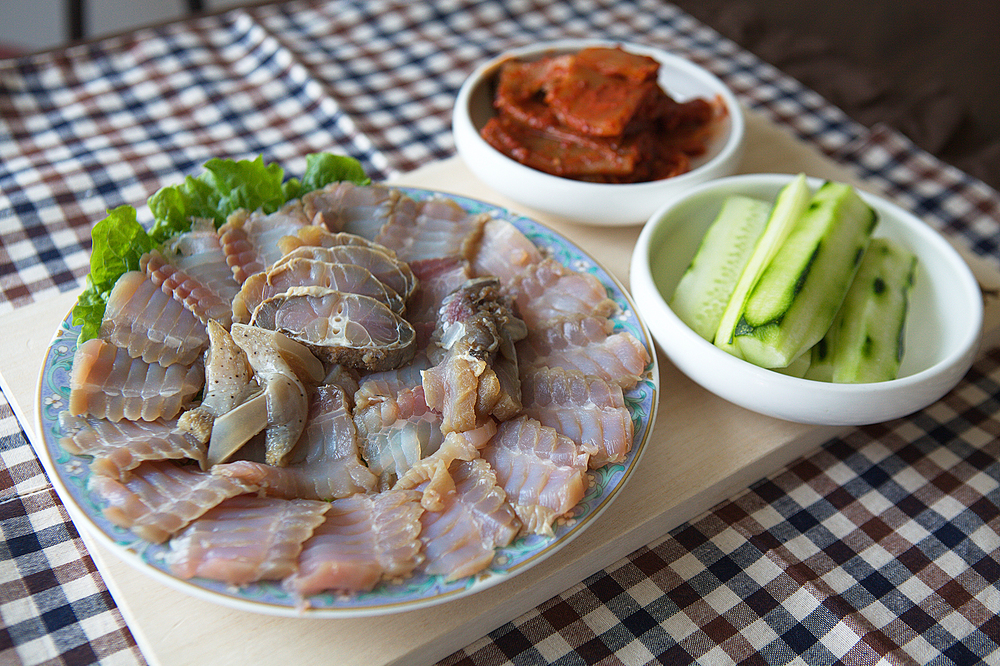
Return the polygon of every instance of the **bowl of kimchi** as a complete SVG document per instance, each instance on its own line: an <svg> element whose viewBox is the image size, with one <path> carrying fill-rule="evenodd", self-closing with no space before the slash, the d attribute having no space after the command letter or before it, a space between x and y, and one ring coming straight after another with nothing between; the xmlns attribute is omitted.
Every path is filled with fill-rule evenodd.
<svg viewBox="0 0 1000 666"><path fill-rule="evenodd" d="M686 59L659 48L613 41L580 39L543 43L508 51L479 66L461 86L453 111L453 132L457 152L474 175L493 190L527 209L568 221L592 225L642 225L656 209L696 184L735 173L742 158L745 120L734 94L714 74Z"/></svg>

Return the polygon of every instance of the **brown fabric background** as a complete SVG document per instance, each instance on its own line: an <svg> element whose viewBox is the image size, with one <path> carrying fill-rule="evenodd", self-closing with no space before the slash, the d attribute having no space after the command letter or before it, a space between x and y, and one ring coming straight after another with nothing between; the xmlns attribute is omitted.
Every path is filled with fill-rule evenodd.
<svg viewBox="0 0 1000 666"><path fill-rule="evenodd" d="M883 123L899 130L922 148L1000 190L1000 0L673 0L674 4L814 90L856 120L868 126Z"/></svg>

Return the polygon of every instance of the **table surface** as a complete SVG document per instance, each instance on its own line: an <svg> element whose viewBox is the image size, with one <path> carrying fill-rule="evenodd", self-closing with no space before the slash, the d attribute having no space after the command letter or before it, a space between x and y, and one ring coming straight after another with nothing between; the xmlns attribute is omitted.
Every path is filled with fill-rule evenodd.
<svg viewBox="0 0 1000 666"><path fill-rule="evenodd" d="M729 85L748 109L847 171L865 186L909 208L994 269L1000 259L1000 195L922 151L889 127L864 128L801 85L666 3L647 1L365 3L337 0L258 6L0 63L0 315L16 316L67 298L87 272L90 227L109 209L127 202L138 207L158 188L195 172L210 157L263 157L299 174L307 153L331 149L357 156L374 179L395 179L453 156L448 114L460 83L478 63L511 46L568 36L599 36L664 46L711 69ZM960 385L935 405L899 421L849 430L686 521L442 659L447 664L565 663L901 663L968 664L996 660L1000 633L1000 354L989 346ZM21 423L7 402L0 404L0 664L156 663L157 654L141 653L93 557L74 527L26 438L31 423Z"/></svg>

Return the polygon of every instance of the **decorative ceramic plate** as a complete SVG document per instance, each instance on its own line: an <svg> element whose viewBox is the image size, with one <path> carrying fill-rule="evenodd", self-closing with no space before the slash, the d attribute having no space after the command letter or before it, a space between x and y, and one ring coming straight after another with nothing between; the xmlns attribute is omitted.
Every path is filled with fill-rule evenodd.
<svg viewBox="0 0 1000 666"><path fill-rule="evenodd" d="M518 538L510 546L498 549L490 567L476 575L446 583L441 576L416 575L400 583L383 583L370 592L347 596L329 592L308 597L309 608L297 608L295 597L283 589L279 582L262 582L238 587L205 579L184 580L173 575L163 561L169 546L145 541L103 517L101 501L88 490L90 457L68 454L58 443L63 434L59 424L59 413L68 407L70 375L79 332L68 315L52 339L43 365L39 388L39 430L43 436L48 469L55 469L54 483L77 522L124 560L171 587L200 598L234 608L273 615L319 617L351 617L382 614L419 608L463 597L494 586L526 570L555 553L593 523L619 493L634 472L652 431L658 402L659 376L653 341L624 288L592 258L563 237L539 223L473 199L410 188L398 188L417 200L438 196L451 199L471 213L486 213L511 222L538 246L572 270L594 274L606 287L609 295L619 306L619 313L612 317L616 331L630 331L647 349L652 361L637 386L624 394L635 428L633 447L624 462L588 471L588 492L570 515L558 519L552 537L533 535Z"/></svg>

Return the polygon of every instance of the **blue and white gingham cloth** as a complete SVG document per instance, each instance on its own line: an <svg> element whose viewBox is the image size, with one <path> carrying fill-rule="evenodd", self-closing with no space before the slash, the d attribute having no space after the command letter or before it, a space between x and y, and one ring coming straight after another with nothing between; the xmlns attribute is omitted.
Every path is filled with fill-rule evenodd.
<svg viewBox="0 0 1000 666"><path fill-rule="evenodd" d="M563 37L604 37L665 47L710 69L746 104L850 168L863 180L996 264L1000 259L1000 195L923 152L889 127L863 128L809 90L665 2L654 0L509 1L305 0L241 9L24 58L0 60L0 313L75 287L88 271L90 228L109 209L127 202L140 208L156 189L198 172L207 158L264 158L297 175L309 152L332 151L354 155L377 180L453 155L449 116L458 87L477 64L511 47ZM857 429L452 655L446 664L865 663L976 664L1000 661L1000 449L1000 357L994 352L979 360L967 379L941 402L906 420ZM0 663L23 664L143 663L141 654L8 406L0 406Z"/></svg>

